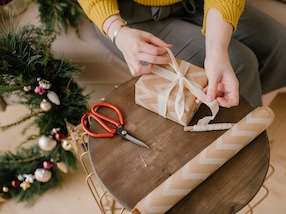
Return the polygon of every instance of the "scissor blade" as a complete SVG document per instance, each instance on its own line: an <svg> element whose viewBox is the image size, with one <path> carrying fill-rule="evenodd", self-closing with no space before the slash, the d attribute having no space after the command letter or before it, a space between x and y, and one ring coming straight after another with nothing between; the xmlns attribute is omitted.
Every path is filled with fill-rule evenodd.
<svg viewBox="0 0 286 214"><path fill-rule="evenodd" d="M130 141L131 142L132 142L138 145L146 148L149 149L149 146L144 143L143 142L128 134L128 133L122 126L118 126L116 130L116 133L121 136Z"/></svg>
<svg viewBox="0 0 286 214"><path fill-rule="evenodd" d="M127 133L124 137L128 140L138 145L146 148L149 149L150 147L143 142L128 134Z"/></svg>

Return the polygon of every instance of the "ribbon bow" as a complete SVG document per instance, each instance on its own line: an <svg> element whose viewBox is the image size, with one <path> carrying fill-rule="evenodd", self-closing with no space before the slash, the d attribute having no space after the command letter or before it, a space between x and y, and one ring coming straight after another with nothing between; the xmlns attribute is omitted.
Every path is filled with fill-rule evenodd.
<svg viewBox="0 0 286 214"><path fill-rule="evenodd" d="M185 75L189 69L190 63L182 60L179 66L173 54L170 49L166 48L169 55L171 57L172 63L169 64L175 72L175 73L163 68L159 66L154 66L153 71L155 74L166 79L170 80L171 82L164 90L159 93L158 98L158 114L164 117L166 117L168 103L168 99L172 91L177 84L179 87L178 92L175 101L175 111L178 119L181 124L185 108L185 102L184 87L186 87L193 95L199 99L209 107L213 116L206 116L198 121L198 125L207 124L214 119L219 109L219 106L216 100L209 102L206 101L206 94L202 90L201 86L192 79L186 79Z"/></svg>

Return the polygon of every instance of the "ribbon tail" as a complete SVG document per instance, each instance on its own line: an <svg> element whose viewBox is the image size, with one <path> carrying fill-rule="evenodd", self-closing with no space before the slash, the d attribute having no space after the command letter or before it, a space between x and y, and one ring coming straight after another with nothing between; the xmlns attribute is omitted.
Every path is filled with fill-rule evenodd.
<svg viewBox="0 0 286 214"><path fill-rule="evenodd" d="M175 81L173 82L163 91L159 93L158 98L158 114L164 117L166 117L167 110L168 104L168 99L177 82L178 81Z"/></svg>
<svg viewBox="0 0 286 214"><path fill-rule="evenodd" d="M203 118L199 120L197 124L200 125L208 124L210 121L214 119L217 114L219 110L219 106L217 101L215 100L211 102L207 102L206 99L206 94L195 84L190 84L190 82L185 80L185 84L187 88L191 91L191 93L199 99L205 104L209 107L210 111L211 109L212 116L206 116Z"/></svg>
<svg viewBox="0 0 286 214"><path fill-rule="evenodd" d="M179 88L178 92L179 92L176 97L175 104L175 110L177 117L178 118L180 123L182 123L182 119L184 114L185 104L185 97L183 92L184 88L184 83L183 85L182 81L179 81Z"/></svg>
<svg viewBox="0 0 286 214"><path fill-rule="evenodd" d="M217 114L219 110L219 106L217 101L215 100L211 102L207 102L203 103L205 104L210 108L212 115L213 116L206 116L203 118L199 120L197 124L199 125L203 125L207 124L216 117Z"/></svg>

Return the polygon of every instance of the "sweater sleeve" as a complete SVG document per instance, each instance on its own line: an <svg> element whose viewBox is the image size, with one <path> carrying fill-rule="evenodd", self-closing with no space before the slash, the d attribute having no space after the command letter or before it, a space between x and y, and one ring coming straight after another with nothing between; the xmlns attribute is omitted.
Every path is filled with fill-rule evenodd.
<svg viewBox="0 0 286 214"><path fill-rule="evenodd" d="M87 16L101 31L103 34L103 25L106 19L113 15L119 14L119 10L117 1L115 0L78 0L79 3L83 10Z"/></svg>
<svg viewBox="0 0 286 214"><path fill-rule="evenodd" d="M236 30L238 23L240 17L244 9L245 1L246 0L205 0L204 7L204 20L202 29L202 33L205 34L206 30L206 16L209 10L209 9L214 8L218 10L221 14L223 19L231 24L232 24L234 31Z"/></svg>

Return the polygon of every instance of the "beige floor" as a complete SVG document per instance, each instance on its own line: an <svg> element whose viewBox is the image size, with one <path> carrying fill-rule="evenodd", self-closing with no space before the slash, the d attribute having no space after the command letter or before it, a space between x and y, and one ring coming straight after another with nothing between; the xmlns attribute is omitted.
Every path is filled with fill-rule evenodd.
<svg viewBox="0 0 286 214"><path fill-rule="evenodd" d="M37 213L45 214L59 214L63 213L76 214L98 214L100 213L93 199L85 180L86 176L79 163L80 168L76 173L63 174L64 181L61 189L54 189L49 191L37 200L33 206L28 208L23 205L25 204L18 204L11 200L0 204L0 214L39 214ZM285 155L286 147L285 131L286 123L286 111L284 110L286 105L286 93L284 93L278 95L278 96L271 105L271 106L277 116L274 122L268 130L269 138L272 144L271 157L271 163L275 169L274 173L265 183L270 192L266 199L254 209L254 214L270 214L268 213L282 214L286 212L286 153ZM20 133L22 127L16 127L8 131L0 134L0 150L12 150L17 144L23 138ZM0 112L0 125L15 121L20 116L25 114L26 110L20 106L9 106L6 112ZM263 188L253 200L255 202L264 195L265 191ZM239 212L241 214L247 212L247 208L246 208Z"/></svg>

